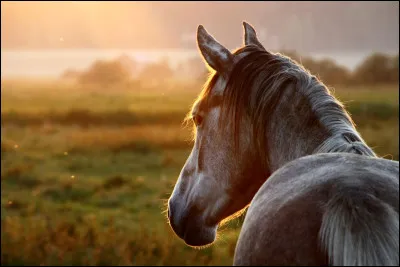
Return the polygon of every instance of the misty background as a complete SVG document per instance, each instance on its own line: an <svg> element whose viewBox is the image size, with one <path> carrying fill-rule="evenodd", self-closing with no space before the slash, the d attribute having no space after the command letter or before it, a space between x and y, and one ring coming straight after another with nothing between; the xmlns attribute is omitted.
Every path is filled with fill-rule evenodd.
<svg viewBox="0 0 400 267"><path fill-rule="evenodd" d="M303 55L310 55L316 58L329 57L348 68L353 69L369 54L379 52L391 54L398 54L399 28L399 2L314 2L310 1L300 2L160 2L96 2L80 1L58 2L1 2L1 20L2 76L59 76L68 68L85 69L96 59L114 59L122 55L127 55L140 63L167 60L175 67L183 60L199 57L195 36L198 24L203 24L216 39L230 49L241 47L243 34L242 23L243 19L252 24L257 30L259 38L266 48L272 51L293 50Z"/></svg>
<svg viewBox="0 0 400 267"><path fill-rule="evenodd" d="M22 2L2 2L1 17L1 49L10 49L98 48L159 49L171 48L176 49L188 48L195 49L195 34L198 24L202 24L223 43L231 49L241 44L241 21L245 20L254 25L260 33L260 37L265 45L272 49L284 48L295 49L301 52L320 52L369 50L382 51L398 51L399 29L399 2L388 2L335 2L292 2L176 2L80 2Z"/></svg>

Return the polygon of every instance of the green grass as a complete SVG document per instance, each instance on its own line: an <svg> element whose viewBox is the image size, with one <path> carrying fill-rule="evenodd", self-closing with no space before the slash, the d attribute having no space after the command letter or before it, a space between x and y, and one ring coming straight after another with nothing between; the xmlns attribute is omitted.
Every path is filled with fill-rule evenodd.
<svg viewBox="0 0 400 267"><path fill-rule="evenodd" d="M137 89L129 87L107 92L76 88L71 84L20 82L2 82L1 200L2 244L1 261L2 265L84 265L231 265L235 246L243 217L236 219L225 226L214 246L201 250L190 248L177 238L168 225L164 211L167 198L191 149L190 129L182 127L182 120L200 89L200 85L180 88L169 85L165 88ZM398 160L398 87L385 88L335 88L335 95L346 104L366 142L382 157Z"/></svg>
<svg viewBox="0 0 400 267"><path fill-rule="evenodd" d="M362 102L367 103L373 102L374 103L381 103L397 105L398 107L399 101L399 89L398 85L384 85L380 86L349 86L335 87L329 88L332 92L339 100L350 103L354 101Z"/></svg>
<svg viewBox="0 0 400 267"><path fill-rule="evenodd" d="M159 88L151 88L140 85L111 86L107 88L98 88L84 87L71 83L57 81L34 83L25 83L13 81L4 81L2 84L1 113L16 111L25 113L58 112L62 113L72 110L87 110L91 112L113 112L120 111L156 113L168 112L179 111L177 112L187 111L191 104L194 97L199 93L200 85L196 84L178 85L180 84L164 84Z"/></svg>

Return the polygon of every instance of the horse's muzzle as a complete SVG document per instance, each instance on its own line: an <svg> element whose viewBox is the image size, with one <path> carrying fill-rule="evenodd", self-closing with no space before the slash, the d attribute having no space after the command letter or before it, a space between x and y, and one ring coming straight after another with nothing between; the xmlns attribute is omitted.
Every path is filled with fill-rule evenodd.
<svg viewBox="0 0 400 267"><path fill-rule="evenodd" d="M186 225L185 220L187 220L187 216L184 216L181 205L179 205L177 201L172 201L172 199L171 198L168 202L168 217L171 227L175 233L179 238L184 239L185 229Z"/></svg>
<svg viewBox="0 0 400 267"><path fill-rule="evenodd" d="M206 226L202 217L200 210L194 206L189 207L185 207L184 203L180 203L179 201L175 201L175 199L171 198L168 203L168 218L171 226L176 235L180 238L184 240L187 245L194 246L203 246L212 243L215 239L217 226Z"/></svg>

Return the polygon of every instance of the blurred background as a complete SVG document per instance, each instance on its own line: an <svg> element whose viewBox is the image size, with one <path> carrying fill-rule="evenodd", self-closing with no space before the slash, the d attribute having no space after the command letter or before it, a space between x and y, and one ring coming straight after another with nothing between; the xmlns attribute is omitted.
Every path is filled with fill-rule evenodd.
<svg viewBox="0 0 400 267"><path fill-rule="evenodd" d="M207 70L198 53L195 36L198 24L203 24L212 35L230 50L242 46L243 31L242 20L255 26L261 41L268 50L285 54L300 62L327 85L351 114L360 133L380 157L398 160L399 116L399 2L101 2L69 1L61 2L11 2L1 1L1 265L231 265L235 246L243 217L238 218L224 226L216 243L207 249L197 250L187 246L175 236L166 221L165 205L181 169L192 147L190 127L184 127L182 121L206 79Z"/></svg>

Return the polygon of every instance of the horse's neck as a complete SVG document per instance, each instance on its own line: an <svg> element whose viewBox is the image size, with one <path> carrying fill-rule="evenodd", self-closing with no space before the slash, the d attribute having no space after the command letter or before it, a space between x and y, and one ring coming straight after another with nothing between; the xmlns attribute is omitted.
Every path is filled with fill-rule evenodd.
<svg viewBox="0 0 400 267"><path fill-rule="evenodd" d="M329 135L322 126L316 123L308 123L299 118L294 117L289 114L281 114L280 118L272 119L268 139L268 166L271 172L273 172L288 162L301 157L312 154L325 140L329 138Z"/></svg>
<svg viewBox="0 0 400 267"><path fill-rule="evenodd" d="M274 115L272 116L266 138L268 141L268 166L271 172L276 170L288 162L301 157L317 153L346 152L350 153L365 154L371 156L375 156L370 148L366 146L352 125L348 124L344 124L337 126L333 132L324 125L312 109L302 97L292 95L291 100L278 106ZM292 99L296 99L297 103Z"/></svg>

